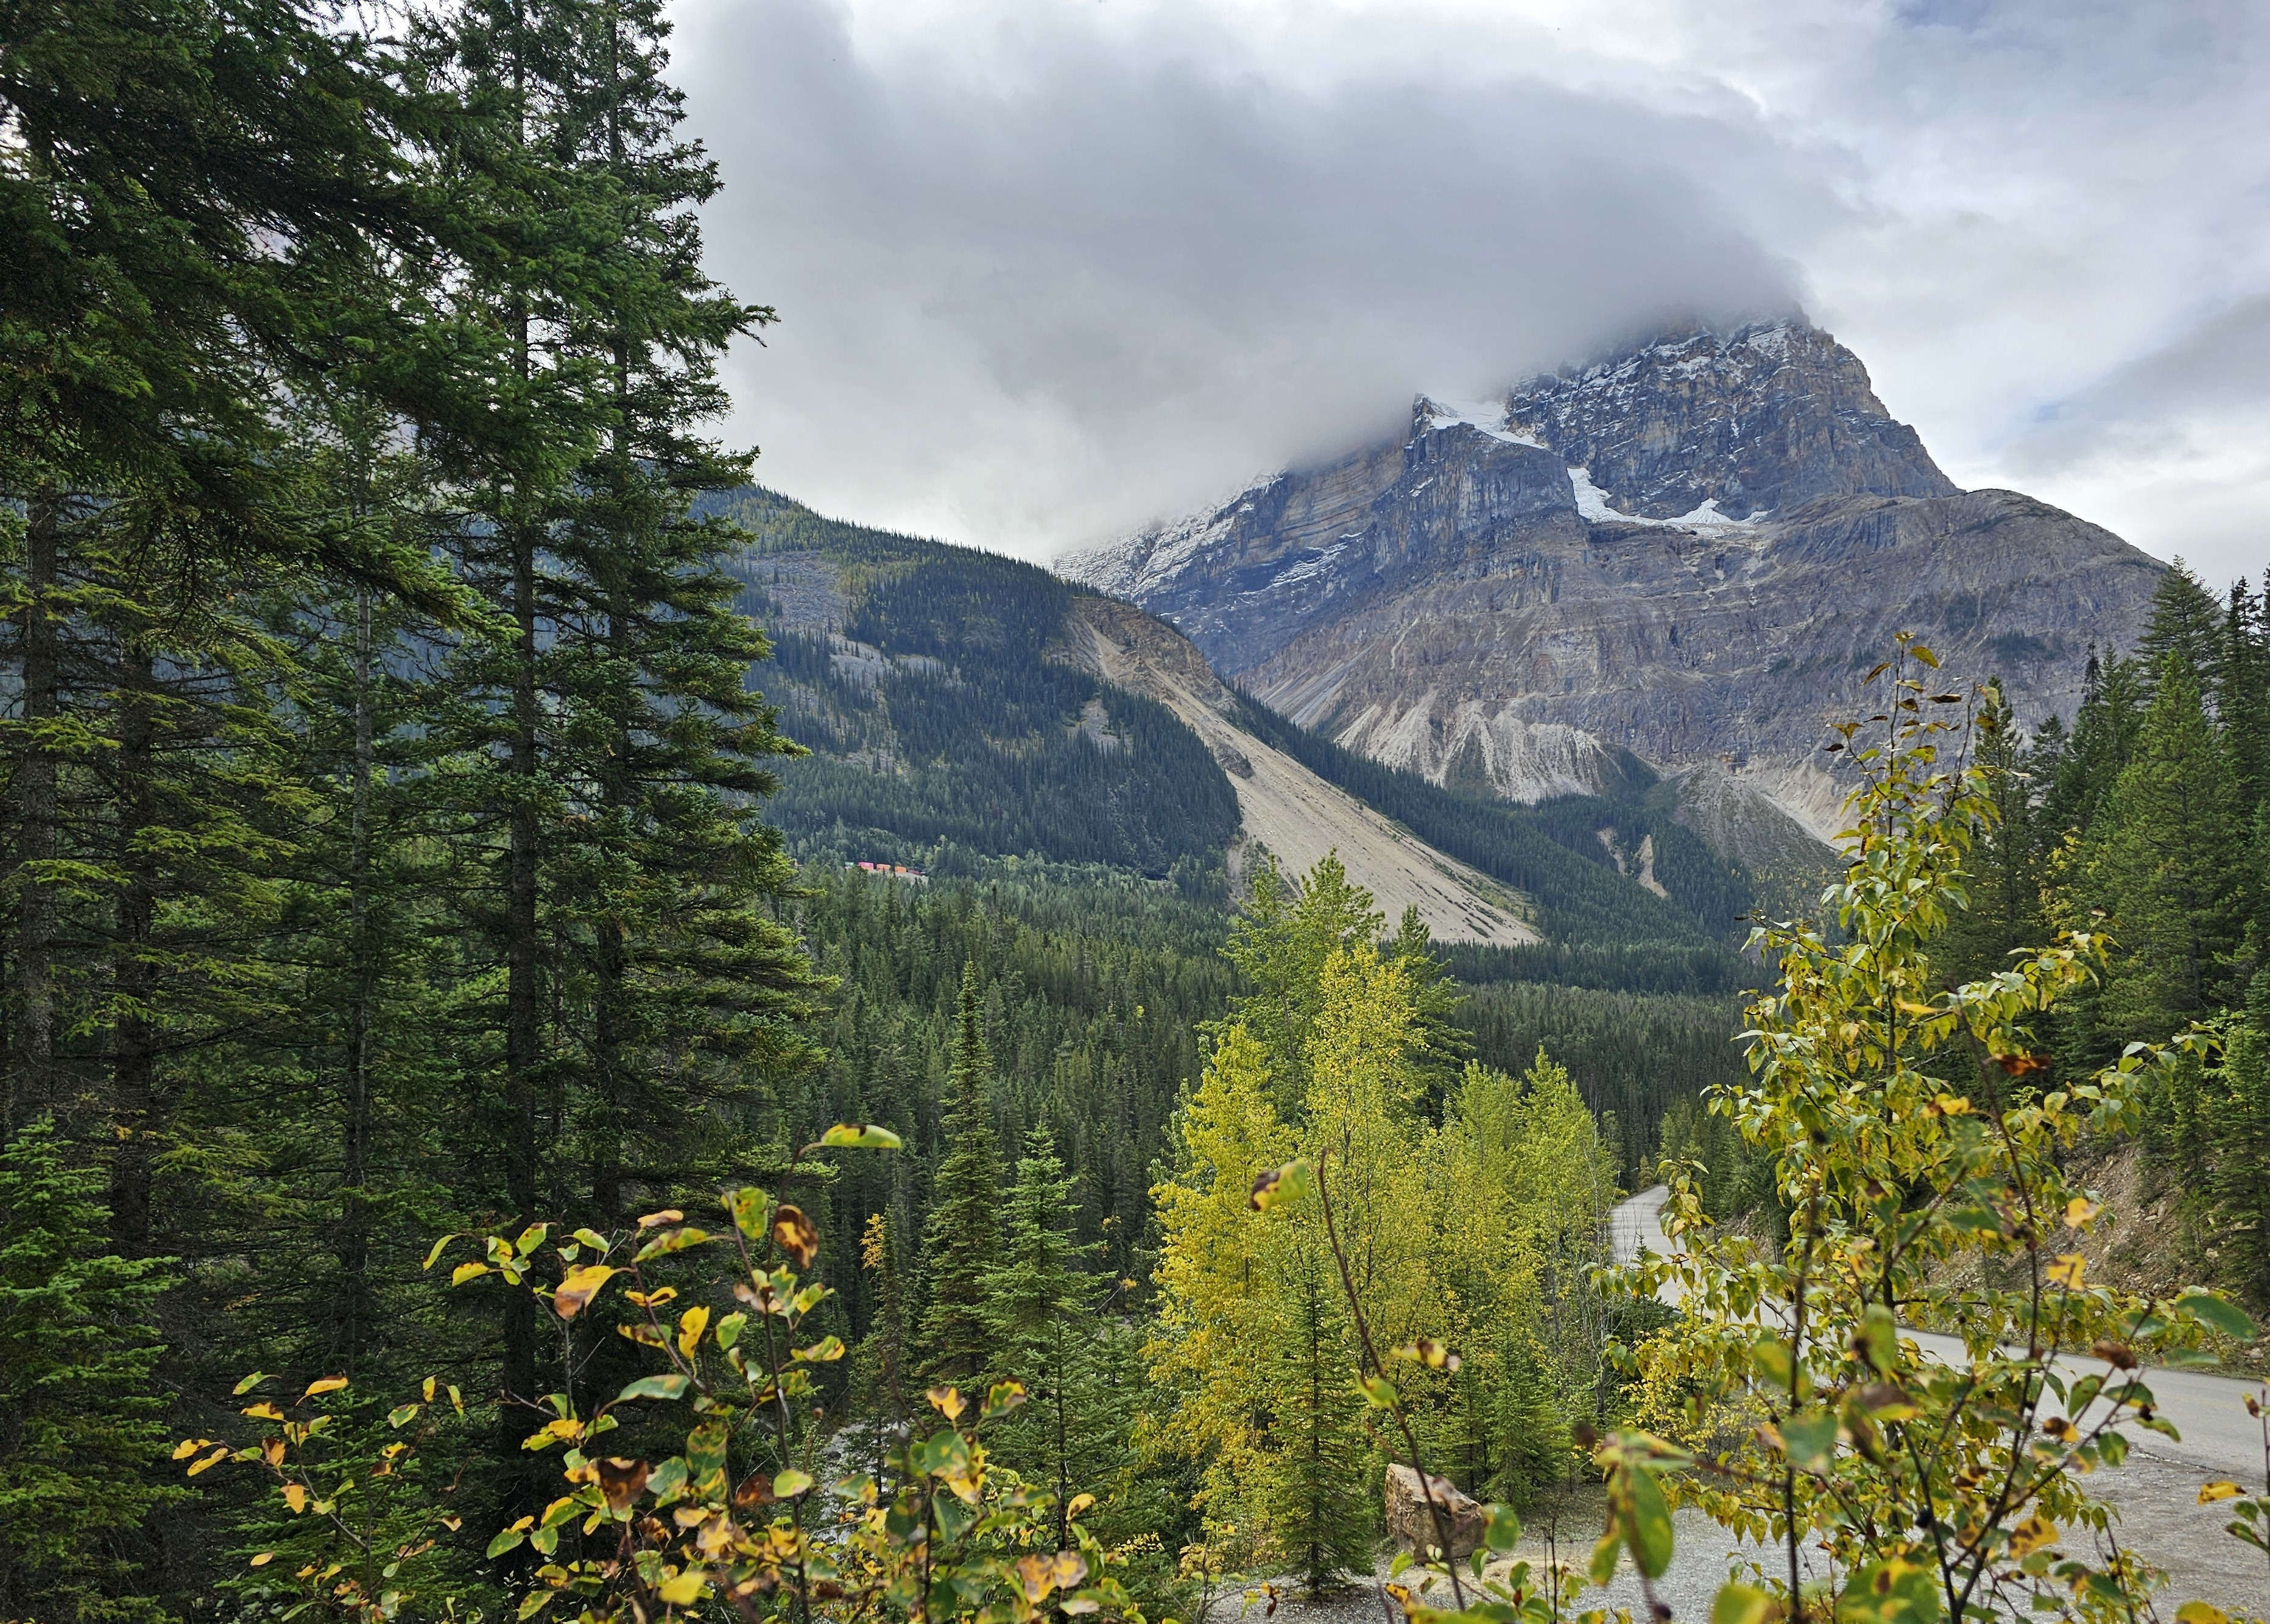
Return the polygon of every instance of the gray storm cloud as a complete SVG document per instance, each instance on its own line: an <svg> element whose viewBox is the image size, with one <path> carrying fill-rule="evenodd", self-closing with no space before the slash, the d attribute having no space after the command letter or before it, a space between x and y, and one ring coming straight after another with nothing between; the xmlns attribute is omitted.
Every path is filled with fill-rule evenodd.
<svg viewBox="0 0 2270 1624"><path fill-rule="evenodd" d="M1192 28L1111 42L1072 19L994 42L983 72L911 54L862 54L847 15L815 0L767 0L686 16L678 58L697 129L722 159L728 189L707 219L714 265L744 297L776 305L782 323L733 363L738 435L761 444L765 480L827 511L1041 557L1198 503L1260 471L1391 425L1415 389L1478 395L1665 316L1782 311L1800 300L1798 274L1743 230L1734 197L1771 193L1779 209L1832 216L1839 207L1826 184L1735 107L1690 112L1517 77L1463 76L1449 85L1390 70L1305 90L1267 78L1235 47Z"/></svg>

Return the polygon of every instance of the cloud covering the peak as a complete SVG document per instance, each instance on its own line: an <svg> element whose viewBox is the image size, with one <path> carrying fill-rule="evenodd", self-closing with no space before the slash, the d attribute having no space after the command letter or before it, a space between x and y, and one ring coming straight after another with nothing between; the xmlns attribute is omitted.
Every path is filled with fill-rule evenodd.
<svg viewBox="0 0 2270 1624"><path fill-rule="evenodd" d="M2178 5L2149 18L2081 1L1842 0L1424 0L1391 6L1341 0L680 0L676 71L728 188L707 213L713 267L745 297L777 306L782 323L734 356L735 438L761 443L766 482L842 515L1043 557L1205 502L1257 473L1399 426L1413 391L1474 397L1669 319L1810 311L1868 362L1882 395L1962 484L2015 484L2208 567L2250 562L2232 523L2270 482L2222 434L2259 404L2209 330L2270 331L2270 251L2261 234L2270 162L2214 128L2261 124L2262 62L2262 24L2240 6ZM2153 529L2172 502L2194 517L2190 545Z"/></svg>

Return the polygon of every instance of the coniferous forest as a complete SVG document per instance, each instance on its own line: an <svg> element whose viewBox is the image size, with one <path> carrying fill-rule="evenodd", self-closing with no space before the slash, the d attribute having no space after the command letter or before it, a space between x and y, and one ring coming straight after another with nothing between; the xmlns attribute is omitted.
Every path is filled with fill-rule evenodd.
<svg viewBox="0 0 2270 1624"><path fill-rule="evenodd" d="M1634 1353L1673 1316L1606 1277L1606 1212L1671 1153L1701 1157L1726 1209L1792 1213L1799 1155L1747 1117L1740 991L1785 972L1740 951L1762 889L1688 830L1636 762L1628 795L1510 809L1376 766L1248 703L1249 730L1531 901L1547 940L1528 949L1444 948L1324 862L1305 875L1226 863L1239 811L1223 768L1168 709L1057 659L1074 588L1032 566L826 520L751 483L754 453L721 442L720 358L775 318L708 276L698 217L720 176L685 130L657 0L463 0L368 29L279 0L11 6L0 51L4 679L0 767L0 1620L883 1618L1202 1617L1245 1583L1327 1589L1375 1569L1390 1463L1424 1462L1419 1494L1473 1495L1494 1552L1556 1486L1605 1481L1611 1531L1648 1572L1664 1462L1620 1431L1657 1393ZM2062 931L2108 938L2102 970L2044 1010L2026 1064L2072 1083L2195 1028L2097 1128L2188 1169L2182 1218L2214 1282L2270 1304L2270 613L2243 583L2221 599L2177 568L2141 647L2094 661L2079 716L2022 731L1988 687L1965 790L1882 836L1938 852L1927 995L1951 998ZM1497 1621L1562 1617L1584 1583L1575 1569L1512 1578ZM1655 842L1660 893L1628 881L1601 831Z"/></svg>

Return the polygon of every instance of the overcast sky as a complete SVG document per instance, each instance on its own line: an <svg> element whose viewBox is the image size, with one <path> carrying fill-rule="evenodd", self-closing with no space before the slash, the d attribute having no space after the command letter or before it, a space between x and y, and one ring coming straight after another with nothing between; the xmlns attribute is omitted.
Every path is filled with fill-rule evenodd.
<svg viewBox="0 0 2270 1624"><path fill-rule="evenodd" d="M708 218L713 267L745 297L777 306L781 323L732 358L736 438L761 445L764 481L830 514L1042 558L1207 504L1260 472L1399 426L1413 391L1478 397L1668 316L1804 309L1860 354L1883 397L1960 485L2020 487L2222 580L2270 565L2270 7L2237 0L679 0L678 74L727 184Z"/></svg>

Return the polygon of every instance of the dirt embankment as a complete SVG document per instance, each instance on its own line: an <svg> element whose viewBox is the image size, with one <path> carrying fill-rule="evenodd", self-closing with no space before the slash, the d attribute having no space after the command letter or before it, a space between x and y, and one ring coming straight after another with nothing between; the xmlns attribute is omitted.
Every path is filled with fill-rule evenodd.
<svg viewBox="0 0 2270 1624"><path fill-rule="evenodd" d="M1511 945L1539 940L1520 894L1434 849L1233 723L1236 700L1193 646L1164 624L1126 604L1083 595L1074 597L1062 655L1066 661L1166 706L1198 734L1227 772L1238 798L1244 836L1267 849L1291 872L1301 873L1336 849L1353 882L1366 887L1391 921L1413 906L1436 941Z"/></svg>

